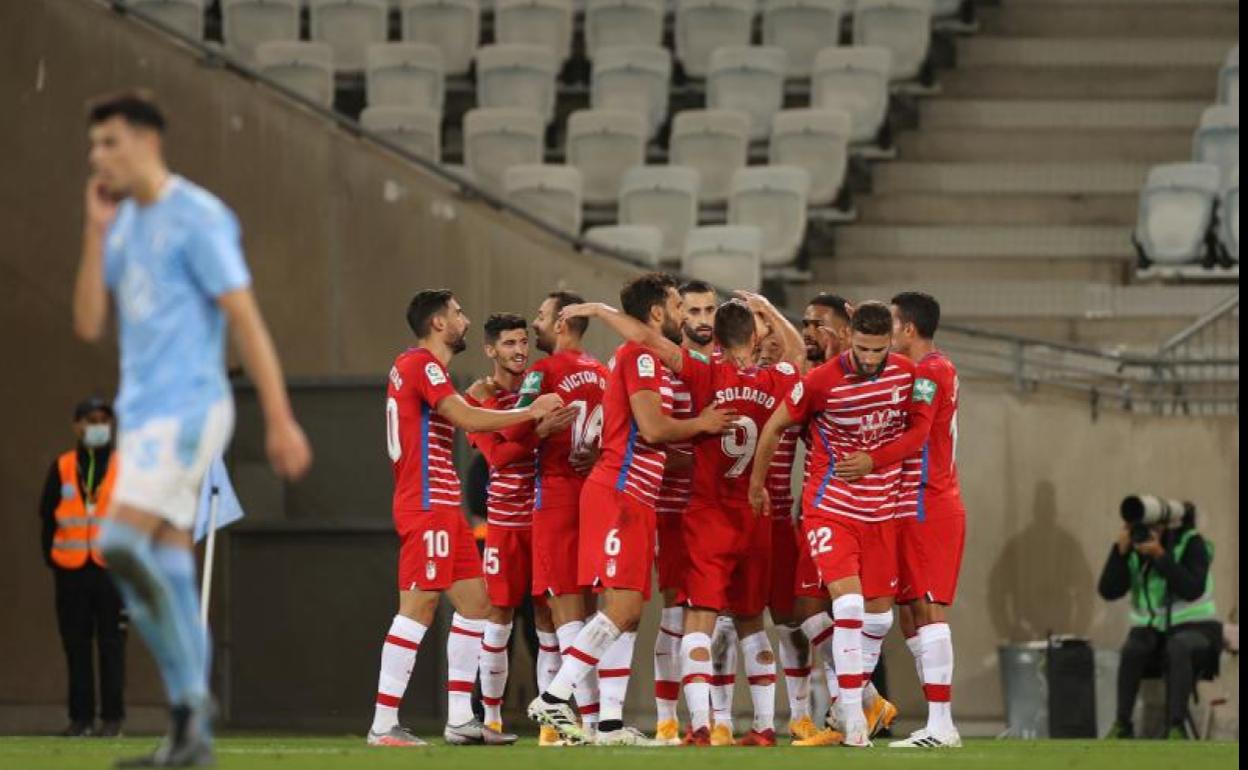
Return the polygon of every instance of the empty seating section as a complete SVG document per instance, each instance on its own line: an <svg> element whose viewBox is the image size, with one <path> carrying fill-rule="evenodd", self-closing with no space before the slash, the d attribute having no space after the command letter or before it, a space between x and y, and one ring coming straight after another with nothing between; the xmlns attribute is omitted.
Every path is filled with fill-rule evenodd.
<svg viewBox="0 0 1248 770"><path fill-rule="evenodd" d="M784 95L784 83L787 55L781 47L719 47L712 53L707 81L706 96L707 105L709 109L735 110L745 113L750 118L749 137L755 141L765 139L769 132L772 116L782 107Z"/></svg>
<svg viewBox="0 0 1248 770"><path fill-rule="evenodd" d="M618 221L623 225L643 225L656 227L660 234L659 256L665 261L678 261L682 255L687 234L698 222L699 173L692 168L672 166L646 166L629 169L622 182L618 206Z"/></svg>
<svg viewBox="0 0 1248 770"><path fill-rule="evenodd" d="M1239 119L1237 106L1215 105L1206 109L1202 115L1194 137L1193 159L1197 161L1211 163L1217 166L1225 178L1238 167Z"/></svg>
<svg viewBox="0 0 1248 770"><path fill-rule="evenodd" d="M604 47L597 52L592 63L591 92L591 105L596 109L617 109L630 111L645 116L648 138L652 138L667 119L672 64L670 54L666 49L649 46L626 45Z"/></svg>
<svg viewBox="0 0 1248 770"><path fill-rule="evenodd" d="M669 162L673 165L686 166L697 170L700 178L700 202L704 204L723 203L727 198L733 173L747 163L750 118L742 112L723 110L689 110L677 114L674 119L669 144Z"/></svg>
<svg viewBox="0 0 1248 770"><path fill-rule="evenodd" d="M691 277L708 281L714 285L729 286L757 291L761 284L761 264L763 237L761 231L756 227L744 225L697 227L689 233L681 261L681 270Z"/></svg>
<svg viewBox="0 0 1248 770"><path fill-rule="evenodd" d="M581 220L582 188L582 178L578 169L566 166L536 164L511 166L506 169L503 179L503 190L509 200L541 220L559 229L570 232L579 232Z"/></svg>
<svg viewBox="0 0 1248 770"><path fill-rule="evenodd" d="M842 19L851 0L767 0L762 11L762 45L779 47L787 53L786 76L792 78L808 78L812 75L816 53L826 47L835 47L839 42Z"/></svg>
<svg viewBox="0 0 1248 770"><path fill-rule="evenodd" d="M366 98L369 106L392 105L413 107L442 112L444 99L444 82L441 49L433 45L410 43L382 43L369 46L366 56Z"/></svg>
<svg viewBox="0 0 1248 770"><path fill-rule="evenodd" d="M845 178L849 144L852 134L852 123L849 113L839 110L796 109L779 112L773 118L768 159L771 164L795 166L806 170L810 177L807 201L812 206L827 206L832 204L839 195Z"/></svg>
<svg viewBox="0 0 1248 770"><path fill-rule="evenodd" d="M360 123L363 128L378 134L420 157L433 162L440 161L441 127L441 113L434 110L408 106L376 105L364 109L360 116Z"/></svg>
<svg viewBox="0 0 1248 770"><path fill-rule="evenodd" d="M1238 107L1239 99L1239 75L1238 46L1235 46L1228 54L1219 74L1218 93L1218 99L1220 103Z"/></svg>
<svg viewBox="0 0 1248 770"><path fill-rule="evenodd" d="M889 50L892 55L891 79L899 80L913 79L919 75L928 54L931 32L931 0L856 0L854 9L853 38L855 45L876 46Z"/></svg>
<svg viewBox="0 0 1248 770"><path fill-rule="evenodd" d="M888 85L892 64L892 54L888 49L875 47L824 48L816 56L811 87L811 105L817 109L838 109L849 113L852 123L852 141L859 143L872 142L885 124L888 108Z"/></svg>
<svg viewBox="0 0 1248 770"><path fill-rule="evenodd" d="M366 51L369 45L386 41L388 8L386 0L309 0L311 40L328 43L333 51L334 65L337 70L350 72L363 70L366 62Z"/></svg>
<svg viewBox="0 0 1248 770"><path fill-rule="evenodd" d="M444 72L449 76L462 76L469 72L480 38L480 10L477 0L400 0L402 39L409 42L424 43L440 47L443 53Z"/></svg>
<svg viewBox="0 0 1248 770"><path fill-rule="evenodd" d="M584 15L583 30L587 56L592 60L596 59L599 51L606 47L628 46L658 47L662 45L665 5L664 0L588 0Z"/></svg>
<svg viewBox="0 0 1248 770"><path fill-rule="evenodd" d="M221 0L223 41L228 51L247 62L254 62L257 45L266 41L298 41L300 29L300 9L299 0Z"/></svg>
<svg viewBox="0 0 1248 770"><path fill-rule="evenodd" d="M804 169L794 166L756 166L739 169L733 176L728 211L728 224L757 227L761 235L760 254L763 266L780 267L793 262L805 234L807 199L810 183L809 173Z"/></svg>
<svg viewBox="0 0 1248 770"><path fill-rule="evenodd" d="M125 0L126 5L156 20L160 23L184 35L198 40L204 38L204 13L206 4L205 0Z"/></svg>
<svg viewBox="0 0 1248 770"><path fill-rule="evenodd" d="M328 44L316 42L302 42L268 41L256 46L256 67L262 73L282 85L322 106L328 107L332 105L334 96L333 53Z"/></svg>
<svg viewBox="0 0 1248 770"><path fill-rule="evenodd" d="M495 44L478 49L476 59L477 85L477 104L481 107L512 107L533 109L542 116L544 122L549 123L554 117L556 94L555 80L559 67L555 54L549 49L527 44Z"/></svg>
<svg viewBox="0 0 1248 770"><path fill-rule="evenodd" d="M644 162L647 128L644 117L638 113L619 110L578 110L569 117L567 127L566 161L578 169L584 182L584 201L596 205L613 204L618 200L622 180L626 171Z"/></svg>
<svg viewBox="0 0 1248 770"><path fill-rule="evenodd" d="M1218 166L1205 163L1179 163L1159 166L1151 170L1141 196L1136 238L1144 257L1151 262L1174 264L1195 261L1203 252L1206 236L1213 220L1214 203L1220 187Z"/></svg>
<svg viewBox="0 0 1248 770"><path fill-rule="evenodd" d="M619 251L645 265L658 266L660 262L662 239L662 232L656 227L648 225L609 225L589 228L585 234L585 241Z"/></svg>
<svg viewBox="0 0 1248 770"><path fill-rule="evenodd" d="M501 43L519 43L539 46L553 52L558 63L562 64L571 54L573 22L573 8L571 0L496 0L494 7L494 24L495 39Z"/></svg>
<svg viewBox="0 0 1248 770"><path fill-rule="evenodd" d="M479 108L465 113L463 129L465 165L473 180L487 189L497 193L501 191L504 173L509 166L541 164L543 155L544 118L536 111L514 108Z"/></svg>
<svg viewBox="0 0 1248 770"><path fill-rule="evenodd" d="M751 39L754 11L754 0L679 0L675 13L674 48L676 57L688 77L705 78L709 71L711 56L715 49L726 46L749 46Z"/></svg>

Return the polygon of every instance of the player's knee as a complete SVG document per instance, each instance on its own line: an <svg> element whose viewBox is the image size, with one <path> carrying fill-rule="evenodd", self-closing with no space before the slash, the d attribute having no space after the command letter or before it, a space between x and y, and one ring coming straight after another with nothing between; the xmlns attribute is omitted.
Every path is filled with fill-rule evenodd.
<svg viewBox="0 0 1248 770"><path fill-rule="evenodd" d="M688 653L690 659L697 662L710 662L711 658L711 652L709 648L705 647L697 647L690 650Z"/></svg>
<svg viewBox="0 0 1248 770"><path fill-rule="evenodd" d="M144 534L127 523L111 519L105 519L101 525L97 544L104 558L115 573L124 578L133 576L139 569L138 562L140 550L147 547L148 541Z"/></svg>
<svg viewBox="0 0 1248 770"><path fill-rule="evenodd" d="M773 665L775 661L774 653L770 650L760 650L756 656L756 662L761 665Z"/></svg>

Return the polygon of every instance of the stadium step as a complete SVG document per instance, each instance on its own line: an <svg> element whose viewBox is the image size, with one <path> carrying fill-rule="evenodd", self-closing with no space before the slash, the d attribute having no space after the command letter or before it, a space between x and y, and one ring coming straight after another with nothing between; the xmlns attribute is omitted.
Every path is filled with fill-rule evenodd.
<svg viewBox="0 0 1248 770"><path fill-rule="evenodd" d="M1147 175L1150 164L1111 163L1097 164L1075 163L922 163L897 162L882 165L873 170L873 192L877 194L900 192L930 192L951 195L972 194L1137 195Z"/></svg>
<svg viewBox="0 0 1248 770"><path fill-rule="evenodd" d="M922 129L943 128L1045 129L1180 129L1193 130L1208 102L1203 100L1107 100L1095 102L1083 100L953 99L937 99L922 103L920 110L920 125Z"/></svg>
<svg viewBox="0 0 1248 770"><path fill-rule="evenodd" d="M1206 66L1217 68L1234 42L1233 37L1203 37L1181 38L1161 37L1154 39L1012 37L984 37L961 38L958 42L957 65L961 68L1027 66L1055 68L1094 66ZM1230 27L1225 33L1233 33L1238 27Z"/></svg>
<svg viewBox="0 0 1248 770"><path fill-rule="evenodd" d="M1137 194L1109 195L1039 195L1033 196L971 195L954 196L938 193L922 192L864 196L855 200L861 224L920 225L1118 225L1127 229L1135 223L1138 206Z"/></svg>
<svg viewBox="0 0 1248 770"><path fill-rule="evenodd" d="M846 228L836 233L836 252L838 256L860 256L865 255L912 258L1010 259L1052 258L1073 260L1128 259L1134 254L1128 230L1118 226L980 226L905 226L864 224Z"/></svg>
<svg viewBox="0 0 1248 770"><path fill-rule="evenodd" d="M1101 283L1122 282L1128 271L1129 263L1123 260L1062 259L1048 259L1033 257L1023 259L992 256L977 258L966 258L944 255L918 256L839 254L831 257L811 259L811 269L815 280L835 286L850 285L903 284L911 286L927 286L933 282L958 277L973 283L997 281L1021 281L1040 275L1048 280L1079 281Z"/></svg>
<svg viewBox="0 0 1248 770"><path fill-rule="evenodd" d="M1156 3L1108 4L1097 2L1063 4L1046 3L1012 4L994 7L981 7L978 14L981 35L1072 38L1079 37L1134 38L1165 37L1222 37L1238 27L1238 7L1228 4Z"/></svg>
<svg viewBox="0 0 1248 770"><path fill-rule="evenodd" d="M1031 66L976 67L950 70L940 74L941 95L949 97L986 99L999 98L1024 99L1104 99L1108 94L1120 99L1183 99L1213 101L1216 91L1216 70L1206 64L1196 66L1100 66L1081 68L1075 78L1068 69Z"/></svg>
<svg viewBox="0 0 1248 770"><path fill-rule="evenodd" d="M1156 163L1184 157L1191 152L1192 130L1158 131L1087 131L952 129L934 129L904 132L898 137L899 157L909 161L962 161L967 162L1046 161L1143 162Z"/></svg>

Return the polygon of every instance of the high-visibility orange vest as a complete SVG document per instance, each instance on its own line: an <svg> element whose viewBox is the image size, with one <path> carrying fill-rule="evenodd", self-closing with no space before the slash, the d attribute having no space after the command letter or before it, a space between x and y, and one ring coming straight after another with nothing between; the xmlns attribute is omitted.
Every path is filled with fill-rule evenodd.
<svg viewBox="0 0 1248 770"><path fill-rule="evenodd" d="M77 450L70 450L59 457L57 462L61 486L61 500L55 511L56 528L51 551L51 560L59 567L66 569L79 569L87 563L88 557L101 567L106 566L101 554L96 546L98 535L98 525L107 513L118 464L116 453L112 454L106 474L96 489L94 500L90 505L83 499L78 481Z"/></svg>

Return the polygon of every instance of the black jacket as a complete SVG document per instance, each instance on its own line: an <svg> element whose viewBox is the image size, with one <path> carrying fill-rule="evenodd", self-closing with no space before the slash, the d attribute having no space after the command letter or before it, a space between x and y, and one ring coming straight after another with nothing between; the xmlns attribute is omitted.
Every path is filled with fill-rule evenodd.
<svg viewBox="0 0 1248 770"><path fill-rule="evenodd" d="M58 461L54 459L47 474L38 511L42 522L42 554L46 564L50 567L57 568L50 558L54 536L57 526L54 512L61 502L61 485ZM93 450L89 450L79 443L77 447L79 476L78 480L79 492L85 498L88 492L95 493L107 472L113 453L112 445ZM91 490L86 489L86 473L91 451L95 454L96 468Z"/></svg>
<svg viewBox="0 0 1248 770"><path fill-rule="evenodd" d="M1154 569L1166 579L1171 596L1184 601L1194 601L1203 594L1210 565L1209 557L1202 537L1198 533L1192 536L1186 548L1181 562L1175 562L1172 553L1175 545L1186 529L1166 530L1161 541L1166 554L1156 560L1141 556L1145 571ZM1130 591L1130 572L1128 564L1128 554L1120 554L1115 543L1111 548L1098 584L1098 592L1105 600L1112 601L1124 596Z"/></svg>

